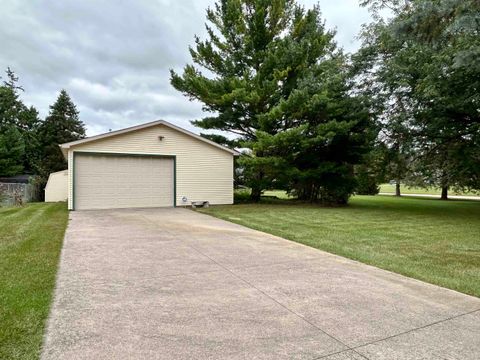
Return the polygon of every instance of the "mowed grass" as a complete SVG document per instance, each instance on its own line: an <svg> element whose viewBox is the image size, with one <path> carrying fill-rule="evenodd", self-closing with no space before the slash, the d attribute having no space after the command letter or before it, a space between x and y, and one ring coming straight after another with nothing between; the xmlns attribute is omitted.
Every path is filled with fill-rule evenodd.
<svg viewBox="0 0 480 360"><path fill-rule="evenodd" d="M289 195L286 191L280 190L268 190L264 192L263 195L269 197L276 197L280 199L294 199L294 197Z"/></svg>
<svg viewBox="0 0 480 360"><path fill-rule="evenodd" d="M37 359L40 353L45 325L49 312L49 307L52 299L58 262L64 234L68 219L68 214L66 205L62 203L34 203L22 207L0 208L0 359Z"/></svg>
<svg viewBox="0 0 480 360"><path fill-rule="evenodd" d="M443 201L434 199L414 198L395 198L388 196L357 196L352 198L347 207L328 208L298 202L294 200L280 200L266 204L249 204L214 206L201 211L217 217L292 240L316 248L418 279L469 294L480 297L480 201Z"/></svg>

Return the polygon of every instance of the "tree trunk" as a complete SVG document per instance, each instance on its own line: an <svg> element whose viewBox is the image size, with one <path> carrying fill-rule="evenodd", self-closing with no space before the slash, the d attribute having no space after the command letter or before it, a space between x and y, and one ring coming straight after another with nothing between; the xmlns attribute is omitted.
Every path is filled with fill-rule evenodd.
<svg viewBox="0 0 480 360"><path fill-rule="evenodd" d="M441 193L441 200L448 200L448 186L442 186Z"/></svg>
<svg viewBox="0 0 480 360"><path fill-rule="evenodd" d="M257 188L252 188L250 197L251 201L255 202L259 202L261 197L262 190Z"/></svg>
<svg viewBox="0 0 480 360"><path fill-rule="evenodd" d="M401 196L400 186L400 182L398 180L396 183L395 192L395 196Z"/></svg>

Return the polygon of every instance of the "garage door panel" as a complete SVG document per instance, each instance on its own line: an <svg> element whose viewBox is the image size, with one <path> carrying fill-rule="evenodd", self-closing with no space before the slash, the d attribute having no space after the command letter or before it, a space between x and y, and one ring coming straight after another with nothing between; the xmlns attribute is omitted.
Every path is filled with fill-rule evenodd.
<svg viewBox="0 0 480 360"><path fill-rule="evenodd" d="M153 207L174 206L174 170L173 159L160 157L121 156L76 154L74 168L75 186L74 203L75 209L125 208L134 207Z"/></svg>

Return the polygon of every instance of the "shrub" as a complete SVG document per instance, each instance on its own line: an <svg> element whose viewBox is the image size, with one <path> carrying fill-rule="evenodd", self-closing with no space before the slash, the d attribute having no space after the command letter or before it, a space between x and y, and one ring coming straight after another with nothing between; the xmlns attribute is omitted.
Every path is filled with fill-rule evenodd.
<svg viewBox="0 0 480 360"><path fill-rule="evenodd" d="M377 176L371 173L366 166L362 165L356 168L356 180L357 184L355 189L355 193L359 195L378 195L380 188L377 182Z"/></svg>

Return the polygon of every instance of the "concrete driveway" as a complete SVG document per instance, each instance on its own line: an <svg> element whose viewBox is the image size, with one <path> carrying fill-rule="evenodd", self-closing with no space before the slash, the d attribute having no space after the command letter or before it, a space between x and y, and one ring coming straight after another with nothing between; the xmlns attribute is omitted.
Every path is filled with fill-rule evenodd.
<svg viewBox="0 0 480 360"><path fill-rule="evenodd" d="M43 359L325 359L334 360L357 359L480 359L480 299L407 278L188 210L178 208L73 212L66 234L55 295L42 355Z"/></svg>

